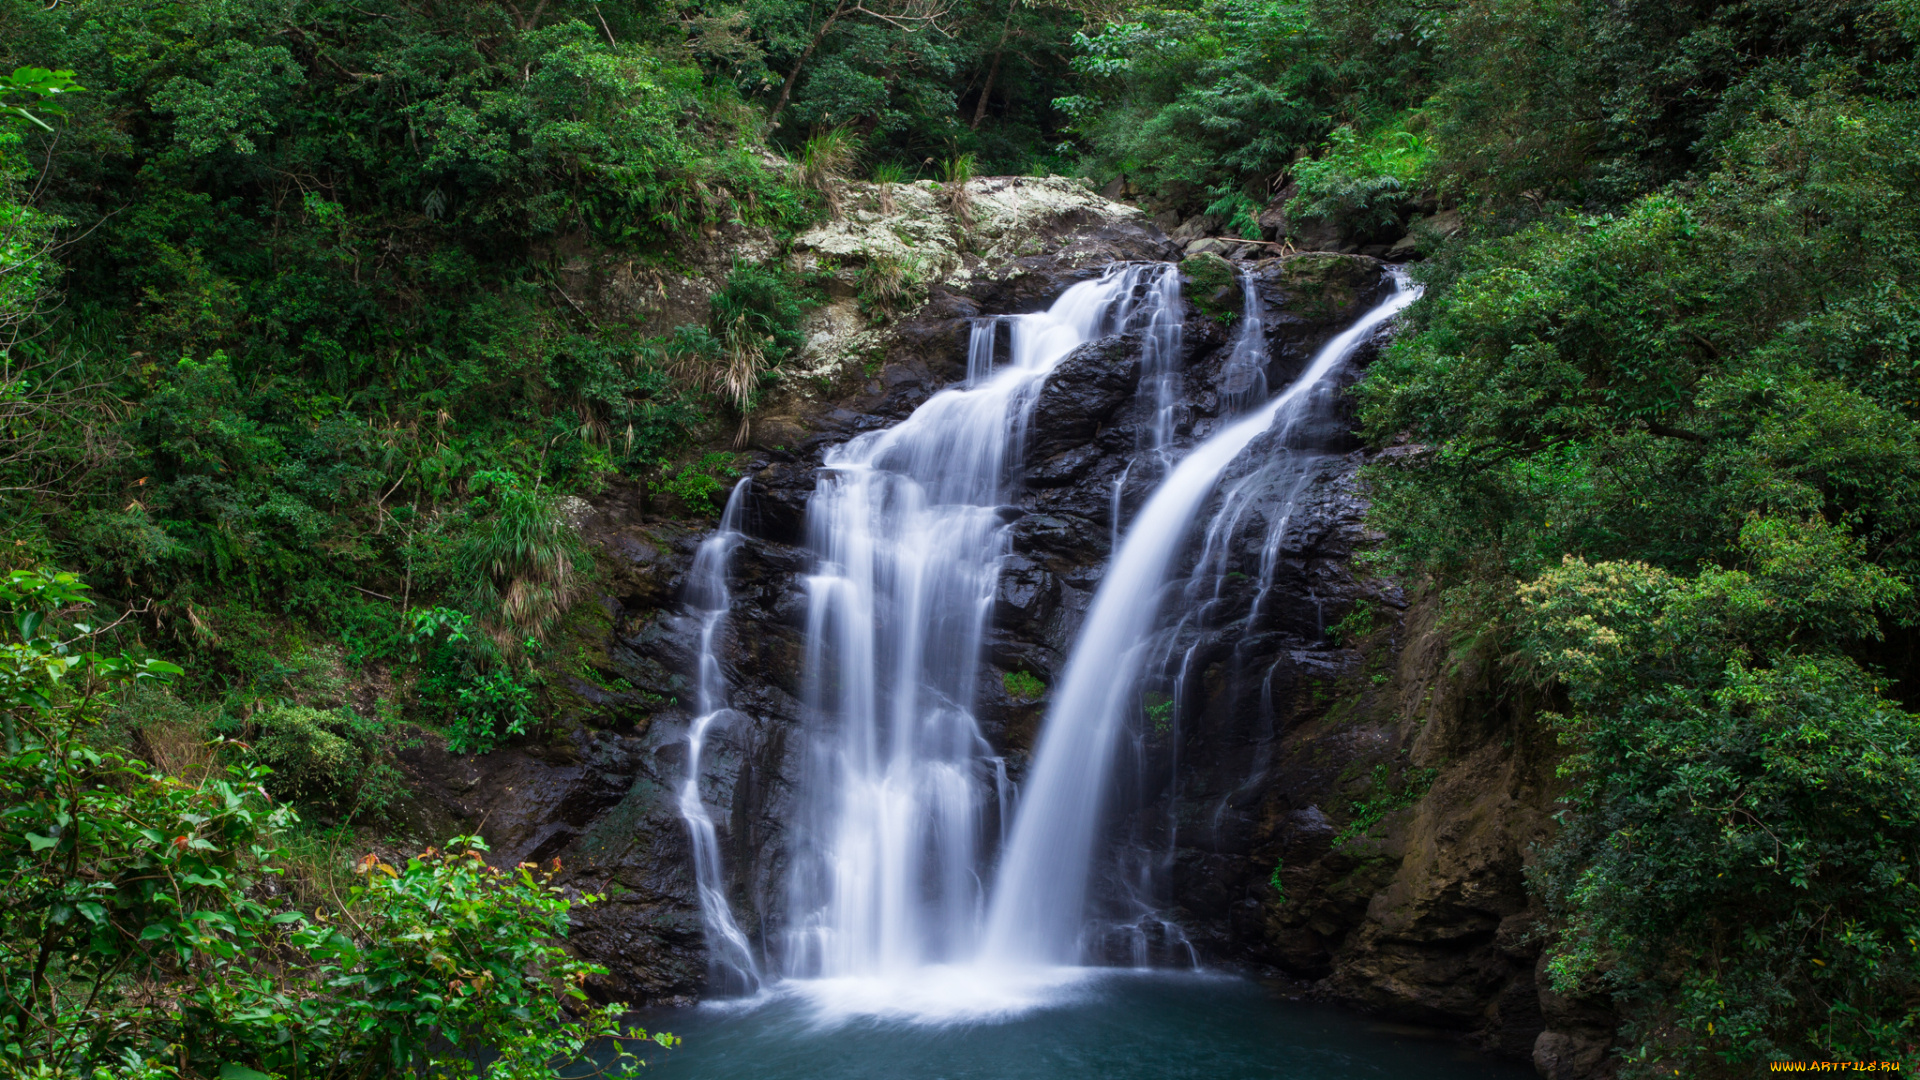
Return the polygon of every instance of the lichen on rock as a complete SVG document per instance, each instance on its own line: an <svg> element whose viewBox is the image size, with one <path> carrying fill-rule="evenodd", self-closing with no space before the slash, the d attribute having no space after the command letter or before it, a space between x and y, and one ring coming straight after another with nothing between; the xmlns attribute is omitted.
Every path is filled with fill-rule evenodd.
<svg viewBox="0 0 1920 1080"><path fill-rule="evenodd" d="M1105 199L1078 180L1056 177L989 177L965 183L966 221L957 214L951 190L932 181L886 184L852 182L843 187L841 214L794 239L790 257L795 269L818 274L826 281L831 300L814 313L797 369L810 377L829 378L853 360L873 352L887 324L914 316L936 286L956 290L1023 271L1023 261L1043 258L1053 265L1071 267L1101 265L1163 242L1139 209Z"/></svg>

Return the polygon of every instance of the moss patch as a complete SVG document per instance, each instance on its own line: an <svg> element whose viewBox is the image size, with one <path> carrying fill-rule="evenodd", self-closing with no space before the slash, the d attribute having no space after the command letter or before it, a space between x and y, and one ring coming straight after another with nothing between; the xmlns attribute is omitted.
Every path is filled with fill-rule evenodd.
<svg viewBox="0 0 1920 1080"><path fill-rule="evenodd" d="M1186 297L1203 315L1224 323L1231 323L1239 317L1244 298L1234 269L1223 257L1209 253L1187 258L1180 264L1186 287Z"/></svg>
<svg viewBox="0 0 1920 1080"><path fill-rule="evenodd" d="M1010 697L1023 701L1031 701L1039 699L1046 692L1046 686L1036 675L1023 671L1006 672L1003 678L1003 685Z"/></svg>

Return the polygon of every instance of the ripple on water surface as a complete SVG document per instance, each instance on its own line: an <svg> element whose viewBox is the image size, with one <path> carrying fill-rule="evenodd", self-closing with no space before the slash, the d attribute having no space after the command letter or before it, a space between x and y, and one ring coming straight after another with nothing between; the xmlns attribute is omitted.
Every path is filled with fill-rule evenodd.
<svg viewBox="0 0 1920 1080"><path fill-rule="evenodd" d="M928 969L924 974L947 985L920 989L897 983L891 996L879 984L791 983L758 1001L649 1012L639 1018L645 1026L672 1031L685 1041L678 1050L652 1053L643 1080L1340 1080L1390 1077L1411 1080L1523 1080L1532 1070L1479 1057L1447 1041L1422 1039L1344 1012L1280 1000L1255 983L1223 976L1101 971L1058 974L1050 987L1034 984L1025 1008L1010 1000L998 1006L973 991L959 995L984 1007L952 1012L944 1023L920 1005L926 1001L953 1001L952 969Z"/></svg>

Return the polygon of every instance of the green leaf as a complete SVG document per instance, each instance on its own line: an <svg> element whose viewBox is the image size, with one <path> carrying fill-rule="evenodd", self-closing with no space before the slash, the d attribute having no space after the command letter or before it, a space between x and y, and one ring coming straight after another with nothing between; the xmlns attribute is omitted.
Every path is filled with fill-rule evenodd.
<svg viewBox="0 0 1920 1080"><path fill-rule="evenodd" d="M58 842L58 837L51 838L28 832L26 838L32 851L39 852L55 847Z"/></svg>
<svg viewBox="0 0 1920 1080"><path fill-rule="evenodd" d="M225 1063L220 1066L219 1073L220 1080L275 1080L272 1076L247 1067L231 1063Z"/></svg>

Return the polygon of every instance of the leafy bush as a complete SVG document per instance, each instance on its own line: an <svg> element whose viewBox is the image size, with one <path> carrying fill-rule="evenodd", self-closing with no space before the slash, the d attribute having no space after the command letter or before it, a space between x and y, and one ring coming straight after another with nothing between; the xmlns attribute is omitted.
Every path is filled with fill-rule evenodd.
<svg viewBox="0 0 1920 1080"><path fill-rule="evenodd" d="M734 478L740 475L735 463L737 456L730 452L718 451L709 453L675 470L671 462L663 458L660 462L660 478L648 484L651 494L675 497L691 512L712 516L721 513L720 497L731 488L722 477Z"/></svg>
<svg viewBox="0 0 1920 1080"><path fill-rule="evenodd" d="M674 1036L626 1030L619 1020L619 1005L573 1010L587 999L578 984L605 969L573 959L557 942L566 935L573 901L528 863L507 871L487 865L479 837L457 837L442 852L431 849L396 868L367 855L356 867L366 881L347 892L334 916L304 926L291 940L311 958L310 986L327 988L327 997L297 1005L313 1047L294 1045L261 1056L260 1064L286 1071L332 1068L343 1073L366 1064L406 1075L465 1074L479 1055L496 1055L486 1068L489 1075L555 1077L584 1054L589 1044L605 1046L614 1035L674 1046ZM623 1048L607 1066L615 1075L634 1075L638 1062Z"/></svg>
<svg viewBox="0 0 1920 1080"><path fill-rule="evenodd" d="M1223 231L1229 234L1252 240L1262 239L1263 229L1258 220L1264 205L1242 191L1230 190L1223 193L1205 207L1204 214L1224 223Z"/></svg>
<svg viewBox="0 0 1920 1080"><path fill-rule="evenodd" d="M1373 601L1362 598L1342 618L1327 629L1326 636L1332 642L1350 647L1371 635L1376 630L1379 611Z"/></svg>
<svg viewBox="0 0 1920 1080"><path fill-rule="evenodd" d="M1398 224L1401 204L1419 189L1432 157L1432 149L1423 137L1396 123L1361 139L1349 124L1334 129L1318 158L1295 165L1292 175L1300 190L1287 205L1289 215L1324 219L1337 223L1345 232L1364 235L1390 229Z"/></svg>
<svg viewBox="0 0 1920 1080"><path fill-rule="evenodd" d="M417 690L420 706L430 718L446 725L448 751L458 754L481 754L489 752L503 739L524 734L537 721L531 709L533 691L520 680L489 637L475 634L471 616L453 609L435 608L409 612L407 637L413 662L420 664L422 673Z"/></svg>
<svg viewBox="0 0 1920 1080"><path fill-rule="evenodd" d="M324 710L301 705L277 704L251 717L253 757L273 770L266 786L275 797L318 807L344 821L380 814L403 789L403 777L389 760L397 742L387 724L379 719L368 719L347 708Z"/></svg>
<svg viewBox="0 0 1920 1080"><path fill-rule="evenodd" d="M499 640L507 651L528 640L541 641L572 601L578 588L579 567L590 559L574 529L562 516L552 492L542 491L538 481L529 486L510 470L491 470L476 473L471 483L479 516L460 546L459 563L474 570L472 602L476 609L487 613Z"/></svg>
<svg viewBox="0 0 1920 1080"><path fill-rule="evenodd" d="M1508 677L1531 680L1563 705L1547 718L1568 744L1569 812L1535 882L1558 919L1549 970L1560 989L1612 995L1622 1008L1627 1075L1730 1077L1750 1074L1755 1058L1914 1061L1911 1038L1920 898L1909 869L1920 850L1913 647L1920 566L1920 431L1905 324L1885 300L1920 283L1920 191L1915 192L1914 103L1827 93L1803 101L1778 95L1729 138L1716 171L1688 188L1645 196L1617 213L1549 216L1447 254L1433 266L1416 321L1358 388L1371 436L1428 448L1371 473L1374 513L1402 570L1432 575L1487 646L1514 657Z"/></svg>
<svg viewBox="0 0 1920 1080"><path fill-rule="evenodd" d="M15 570L0 585L0 603L12 631L0 651L0 796L8 810L0 816L0 1069L59 1078L112 1074L183 1079L270 1073L325 1078L469 1074L481 1048L498 1054L486 1075L554 1077L592 1041L626 1034L613 1006L570 1016L569 1003L585 1000L578 982L600 969L572 960L560 946L572 905L561 890L526 866L507 872L486 865L478 838L457 838L446 853L428 851L398 869L369 856L358 863L365 882L307 912L286 906L271 883L285 872L277 834L296 822L290 807L270 805L260 786L270 772L247 762L193 784L154 773L142 762L87 744L85 736L114 697L135 683L177 676L172 664L100 652L101 629L65 617L87 603L86 589L70 574Z"/></svg>
<svg viewBox="0 0 1920 1080"><path fill-rule="evenodd" d="M1229 192L1260 191L1290 161L1295 148L1321 139L1327 131L1329 56L1338 52L1348 57L1345 84L1364 96L1380 92L1384 66L1416 66L1425 48L1399 48L1389 53L1365 47L1342 49L1342 32L1317 16L1324 4L1260 4L1229 1L1182 7L1135 7L1101 26L1074 35L1072 65L1083 77L1077 92L1054 102L1069 117L1091 170L1102 176L1123 175L1143 189L1168 193ZM1375 10L1368 36L1394 37L1406 18L1400 10Z"/></svg>
<svg viewBox="0 0 1920 1080"><path fill-rule="evenodd" d="M1920 885L1911 879L1920 840L1920 718L1883 699L1881 679L1818 643L1877 635L1875 615L1909 599L1912 590L1863 558L1857 545L1823 522L1752 518L1741 532L1745 569L1707 568L1690 580L1639 563L1567 561L1520 589L1522 648L1538 679L1566 687L1570 709L1549 717L1573 751L1563 768L1575 783L1564 830L1543 867L1542 884L1565 924L1549 970L1557 989L1609 989L1631 1005L1628 1039L1636 1075L1745 1073L1759 1057L1911 1060L1910 1030L1920 1017L1907 992L1920 976Z"/></svg>
<svg viewBox="0 0 1920 1080"><path fill-rule="evenodd" d="M1003 685L1009 696L1022 701L1036 701L1045 694L1047 687L1037 676L1025 671L1008 671L1003 676Z"/></svg>

